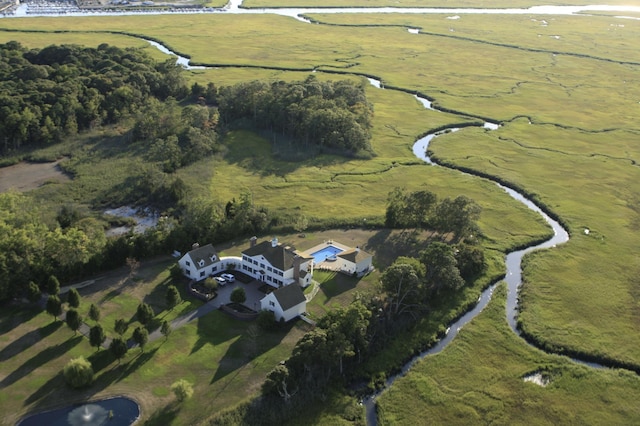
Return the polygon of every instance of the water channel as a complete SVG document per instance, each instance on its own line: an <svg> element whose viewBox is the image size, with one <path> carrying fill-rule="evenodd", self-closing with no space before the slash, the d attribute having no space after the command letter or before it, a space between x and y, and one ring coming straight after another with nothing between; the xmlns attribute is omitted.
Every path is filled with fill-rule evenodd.
<svg viewBox="0 0 640 426"><path fill-rule="evenodd" d="M206 9L190 12L197 13L274 14L292 17L305 22L310 22L301 16L305 14L356 13L460 14L535 14L566 15L592 11L621 11L640 12L640 7L634 6L538 6L525 9L440 9L422 8L418 9L390 8L337 8L317 9L307 8L285 9L241 9L242 0L231 0L229 4L222 9ZM554 235L548 240L508 254L506 258L506 275L504 279L508 286L506 316L511 329L520 336L516 322L518 307L518 291L521 284L521 263L523 256L535 250L552 248L569 240L569 234L564 228L530 200L512 189L493 181L510 196L542 216L553 230ZM482 292L475 307L449 326L446 335L434 346L410 360L399 373L387 379L384 389L364 400L368 425L377 425L375 399L398 378L404 376L416 362L426 356L439 353L454 339L460 329L479 314L489 302L497 283ZM434 132L416 141L413 147L414 154L428 164L436 165L427 154L428 145L434 138L460 129L453 128L443 132ZM177 57L177 63L187 69L201 69L206 67L194 67L189 64L189 59L176 54L155 41L145 40L165 53ZM426 108L437 111L430 100L416 95L415 98ZM384 89L382 81L368 77L369 82L377 88ZM487 122L482 125L489 130L496 130L499 124ZM143 11L139 13L157 14L162 12ZM575 360L596 367L601 365ZM410 28L408 32L417 33L416 29ZM114 12L104 14L122 14L125 12ZM78 12L77 15L87 15L87 12ZM75 12L63 16L76 16Z"/></svg>
<svg viewBox="0 0 640 426"><path fill-rule="evenodd" d="M640 6L622 5L592 5L570 6L551 5L535 6L524 8L413 8L391 7L378 7L310 8L243 8L243 0L231 0L222 8L205 7L195 8L156 9L152 7L131 9L124 8L82 9L72 2L66 3L63 8L60 1L50 0L23 0L12 12L0 14L0 18L46 16L50 17L63 16L101 16L181 14L271 14L291 17L303 22L310 23L304 14L340 14L344 13L373 14L451 14L455 20L461 15L467 14L550 15L568 15L587 14L591 12L631 12L640 13ZM418 33L419 29L408 29L413 33ZM620 18L635 18L631 17L620 16Z"/></svg>

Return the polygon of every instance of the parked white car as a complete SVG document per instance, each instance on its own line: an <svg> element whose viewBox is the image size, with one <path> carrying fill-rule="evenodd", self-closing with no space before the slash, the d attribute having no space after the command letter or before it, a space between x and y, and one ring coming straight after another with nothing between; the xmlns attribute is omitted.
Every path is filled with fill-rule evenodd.
<svg viewBox="0 0 640 426"><path fill-rule="evenodd" d="M235 281L235 276L229 273L224 273L219 276L223 278L228 282L231 283Z"/></svg>
<svg viewBox="0 0 640 426"><path fill-rule="evenodd" d="M223 286L226 285L227 281L227 280L220 276L221 277L214 277L214 278L217 282L219 286Z"/></svg>

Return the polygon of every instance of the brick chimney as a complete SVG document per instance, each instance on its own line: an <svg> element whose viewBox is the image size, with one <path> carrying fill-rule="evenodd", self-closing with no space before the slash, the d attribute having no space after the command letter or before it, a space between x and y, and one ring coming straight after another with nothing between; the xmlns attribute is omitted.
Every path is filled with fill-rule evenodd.
<svg viewBox="0 0 640 426"><path fill-rule="evenodd" d="M302 257L298 255L296 255L293 260L293 270L294 268L293 275L294 280L299 286L300 284L300 268L302 261Z"/></svg>
<svg viewBox="0 0 640 426"><path fill-rule="evenodd" d="M251 237L249 241L250 243L250 248L254 247L256 245L257 241L257 237L256 236L252 236L254 237Z"/></svg>

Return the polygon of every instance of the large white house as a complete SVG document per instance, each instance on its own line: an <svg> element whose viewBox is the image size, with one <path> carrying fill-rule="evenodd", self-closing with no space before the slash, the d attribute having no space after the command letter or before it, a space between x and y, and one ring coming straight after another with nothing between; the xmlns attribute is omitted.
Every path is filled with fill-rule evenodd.
<svg viewBox="0 0 640 426"><path fill-rule="evenodd" d="M258 243L254 236L250 241L250 247L242 253L241 271L275 288L296 284L303 288L310 285L313 272L313 258L298 251L289 246L285 246L279 243L276 238Z"/></svg>
<svg viewBox="0 0 640 426"><path fill-rule="evenodd" d="M193 249L184 255L178 262L185 276L196 281L202 280L220 271L221 271L220 259L211 243L201 247L197 244L193 244Z"/></svg>
<svg viewBox="0 0 640 426"><path fill-rule="evenodd" d="M277 289L267 295L260 301L261 305L261 310L268 310L274 312L276 321L284 320L285 322L304 314L306 311L306 299L301 288L297 285L289 285Z"/></svg>

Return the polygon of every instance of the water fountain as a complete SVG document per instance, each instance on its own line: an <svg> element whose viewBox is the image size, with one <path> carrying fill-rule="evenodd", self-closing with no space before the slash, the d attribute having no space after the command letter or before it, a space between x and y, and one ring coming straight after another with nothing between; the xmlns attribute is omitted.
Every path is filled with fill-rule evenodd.
<svg viewBox="0 0 640 426"><path fill-rule="evenodd" d="M106 423L108 416L107 410L100 406L95 404L86 404L78 407L69 413L67 419L70 426L100 426Z"/></svg>

